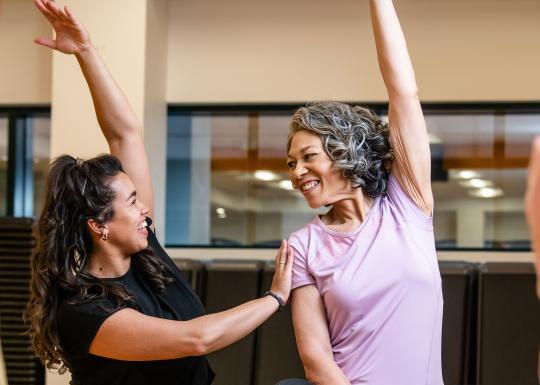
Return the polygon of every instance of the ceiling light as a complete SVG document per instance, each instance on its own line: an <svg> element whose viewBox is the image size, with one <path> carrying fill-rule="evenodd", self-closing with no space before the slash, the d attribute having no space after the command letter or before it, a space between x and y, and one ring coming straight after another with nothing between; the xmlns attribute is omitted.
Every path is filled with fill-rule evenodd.
<svg viewBox="0 0 540 385"><path fill-rule="evenodd" d="M472 170L462 170L457 173L458 178L462 179L466 179L479 178L480 176L481 175L477 172Z"/></svg>
<svg viewBox="0 0 540 385"><path fill-rule="evenodd" d="M281 180L279 183L279 187L286 190L294 190L293 186L292 185L291 181L287 180Z"/></svg>
<svg viewBox="0 0 540 385"><path fill-rule="evenodd" d="M254 177L257 179L265 181L270 181L278 179L278 176L274 173L270 171L264 170L257 170L256 172L255 170Z"/></svg>
<svg viewBox="0 0 540 385"><path fill-rule="evenodd" d="M494 186L493 185L492 181L481 179L474 178L469 180L460 181L459 184L465 187L482 188Z"/></svg>
<svg viewBox="0 0 540 385"><path fill-rule="evenodd" d="M219 206L216 210L216 212L219 216L220 215L226 214L226 212L224 208L220 207Z"/></svg>
<svg viewBox="0 0 540 385"><path fill-rule="evenodd" d="M486 198L492 198L502 196L504 193L502 189L497 188L485 187L486 188L481 188L477 190L471 191L470 190L469 194L475 197Z"/></svg>

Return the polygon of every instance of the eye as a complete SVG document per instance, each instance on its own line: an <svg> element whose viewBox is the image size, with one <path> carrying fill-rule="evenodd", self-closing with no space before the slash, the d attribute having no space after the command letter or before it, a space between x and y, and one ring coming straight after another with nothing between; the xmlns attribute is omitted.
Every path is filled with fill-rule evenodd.
<svg viewBox="0 0 540 385"><path fill-rule="evenodd" d="M287 161L287 165L289 169L294 168L296 164L296 162L292 161L288 162Z"/></svg>
<svg viewBox="0 0 540 385"><path fill-rule="evenodd" d="M136 203L137 199L138 198L134 198L134 199L131 203L131 205L134 205Z"/></svg>
<svg viewBox="0 0 540 385"><path fill-rule="evenodd" d="M306 154L304 157L305 160L308 160L313 157L317 155L317 153L308 153L310 154Z"/></svg>

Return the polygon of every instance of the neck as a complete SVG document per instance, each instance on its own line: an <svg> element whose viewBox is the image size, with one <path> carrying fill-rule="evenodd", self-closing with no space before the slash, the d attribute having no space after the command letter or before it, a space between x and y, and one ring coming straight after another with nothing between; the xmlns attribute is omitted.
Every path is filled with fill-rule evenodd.
<svg viewBox="0 0 540 385"><path fill-rule="evenodd" d="M99 278L115 278L124 275L129 270L131 262L131 255L125 255L117 250L110 250L110 248L104 247L98 247L92 254L89 262L88 271L93 275Z"/></svg>
<svg viewBox="0 0 540 385"><path fill-rule="evenodd" d="M323 216L323 222L328 226L339 228L342 231L352 230L361 224L374 203L374 198L369 197L364 195L360 189L355 189L355 191L333 203L332 208L328 213Z"/></svg>

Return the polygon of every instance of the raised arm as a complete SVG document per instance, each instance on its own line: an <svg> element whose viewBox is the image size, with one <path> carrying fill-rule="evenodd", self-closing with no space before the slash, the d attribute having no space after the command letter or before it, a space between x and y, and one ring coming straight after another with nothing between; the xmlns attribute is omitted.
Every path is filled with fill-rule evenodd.
<svg viewBox="0 0 540 385"><path fill-rule="evenodd" d="M395 160L392 171L405 190L417 204L427 215L431 215L433 208L433 200L431 186L431 160L428 137L424 118L418 96L418 91L413 69L407 49L406 43L392 0L370 0L372 25L374 33L379 65L389 98L389 116L390 138L395 154Z"/></svg>
<svg viewBox="0 0 540 385"><path fill-rule="evenodd" d="M306 285L293 290L291 303L295 336L300 355L306 374L307 379L312 383L316 385L350 385L349 381L334 360L333 355L323 301L315 285Z"/></svg>
<svg viewBox="0 0 540 385"><path fill-rule="evenodd" d="M53 0L34 0L35 5L50 23L56 34L56 39L41 37L35 39L36 43L67 54L75 54L90 90L99 124L109 146L111 153L119 158L127 175L131 178L136 188L139 199L149 207L149 216L153 218L153 193L147 157L143 142L141 126L125 96L110 74L93 45L87 30L73 15L67 7L59 8Z"/></svg>
<svg viewBox="0 0 540 385"><path fill-rule="evenodd" d="M530 229L531 244L535 255L536 279L536 289L538 298L540 299L540 136L535 138L533 143L529 167L528 182L527 190L525 199L526 207L526 214Z"/></svg>

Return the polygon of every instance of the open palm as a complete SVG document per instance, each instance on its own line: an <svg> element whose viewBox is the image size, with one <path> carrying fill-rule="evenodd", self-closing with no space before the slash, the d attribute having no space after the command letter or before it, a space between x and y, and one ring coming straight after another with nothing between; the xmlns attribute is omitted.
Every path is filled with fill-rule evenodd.
<svg viewBox="0 0 540 385"><path fill-rule="evenodd" d="M53 28L56 34L56 38L52 39L44 37L39 37L35 39L36 43L59 51L68 54L76 54L89 47L91 43L89 34L82 24L78 22L67 7L60 9L53 0L34 0L35 4L40 11L47 19Z"/></svg>

